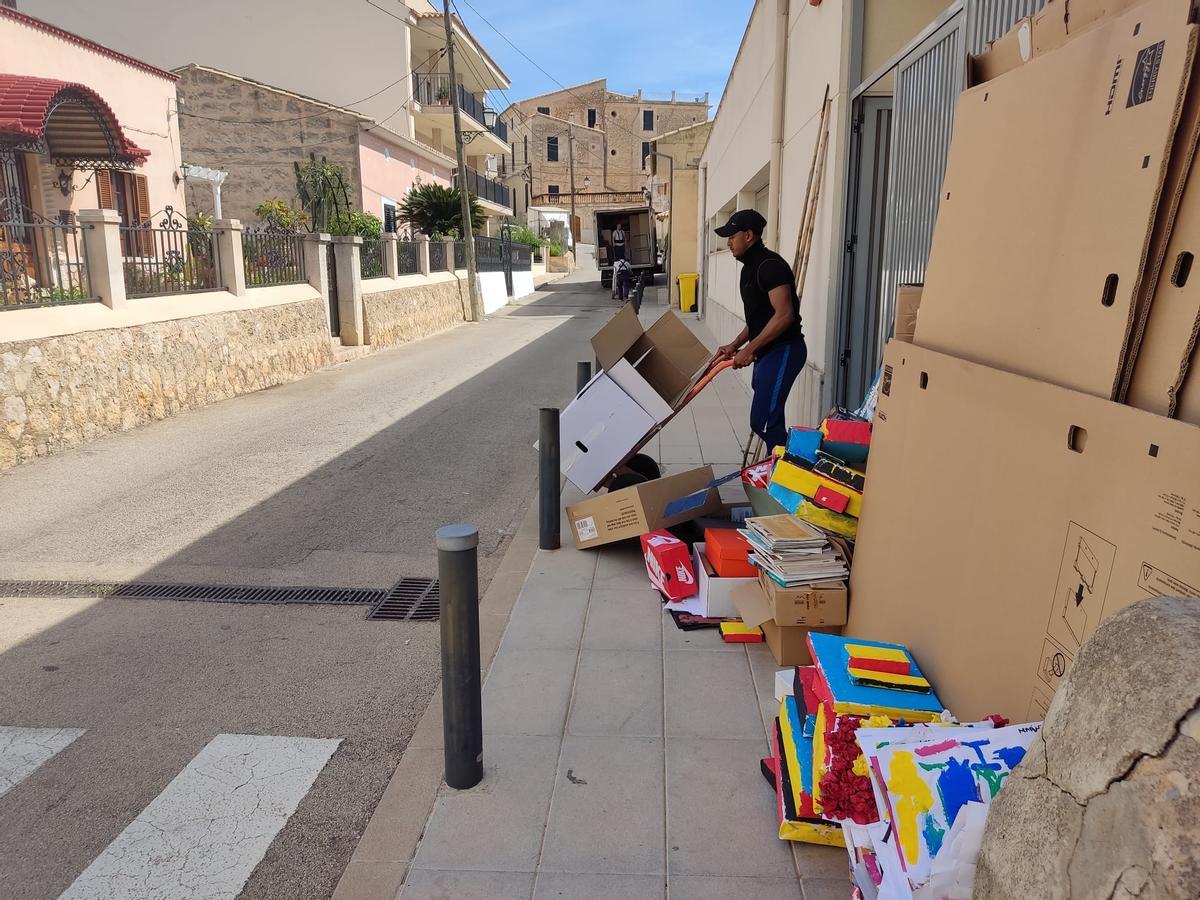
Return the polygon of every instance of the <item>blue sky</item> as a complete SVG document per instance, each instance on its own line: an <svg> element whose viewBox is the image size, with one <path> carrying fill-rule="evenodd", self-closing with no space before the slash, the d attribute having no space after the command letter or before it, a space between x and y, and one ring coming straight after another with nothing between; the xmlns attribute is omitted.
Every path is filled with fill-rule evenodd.
<svg viewBox="0 0 1200 900"><path fill-rule="evenodd" d="M476 10L553 77L567 87L607 76L610 90L631 94L640 88L654 97L670 96L672 89L689 98L709 93L714 114L755 0L642 0L632 3L511 0L454 0L470 30L511 78L513 86L505 92L512 101L559 89L559 85L542 73L482 20ZM492 99L501 109L508 104L498 92Z"/></svg>

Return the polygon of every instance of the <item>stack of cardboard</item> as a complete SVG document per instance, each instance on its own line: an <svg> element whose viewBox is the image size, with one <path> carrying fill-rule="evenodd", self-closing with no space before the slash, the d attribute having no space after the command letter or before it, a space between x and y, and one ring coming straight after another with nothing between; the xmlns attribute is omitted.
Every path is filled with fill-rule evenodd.
<svg viewBox="0 0 1200 900"><path fill-rule="evenodd" d="M1192 253L1200 249L1200 172L1192 163L1200 129L1200 79L1195 58L1199 36L1188 0L1070 0L1052 0L1037 17L1023 22L973 67L977 76L990 78L961 94L913 345L895 341L887 348L873 432L871 467L851 576L852 604L846 634L900 641L912 648L954 712L970 719L997 712L1013 719L1040 719L1079 648L1103 619L1139 599L1160 594L1200 598L1200 435L1185 403L1200 368L1192 365L1200 304L1200 282L1189 281Z"/></svg>
<svg viewBox="0 0 1200 900"><path fill-rule="evenodd" d="M866 478L864 469L871 442L871 424L853 413L838 410L825 419L818 429L791 428L786 446L778 449L768 491L788 513L825 530L852 539L856 536Z"/></svg>

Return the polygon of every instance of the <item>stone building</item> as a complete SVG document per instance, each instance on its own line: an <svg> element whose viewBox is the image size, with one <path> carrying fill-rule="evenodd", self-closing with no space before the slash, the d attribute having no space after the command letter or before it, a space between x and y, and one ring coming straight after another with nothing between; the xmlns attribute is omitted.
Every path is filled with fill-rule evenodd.
<svg viewBox="0 0 1200 900"><path fill-rule="evenodd" d="M582 231L587 231L591 208L639 203L644 197L646 157L654 136L708 120L708 97L684 100L673 94L670 99L656 100L637 93L629 96L608 90L606 78L587 83L516 102L501 114L509 129L510 153L500 162L500 173L514 190L514 206L518 220L535 219L538 208L569 208L571 191L570 162L574 156L576 206ZM587 243L588 234L580 233L581 241ZM589 208L587 214L578 211L581 206Z"/></svg>
<svg viewBox="0 0 1200 900"><path fill-rule="evenodd" d="M299 205L293 163L307 161L311 153L343 168L351 206L387 218L417 179L449 185L456 162L450 156L379 127L373 119L353 111L206 66L190 65L179 69L177 88L181 113L180 138L186 163L228 172L221 190L222 215L253 223L257 204L276 198ZM206 188L189 188L192 208L212 211L212 196Z"/></svg>
<svg viewBox="0 0 1200 900"><path fill-rule="evenodd" d="M678 305L679 295L675 279L680 273L695 272L698 247L698 194L700 161L712 129L712 121L706 121L657 136L652 142L652 154L648 161L646 185L656 217L660 244L666 246L666 269L672 301Z"/></svg>

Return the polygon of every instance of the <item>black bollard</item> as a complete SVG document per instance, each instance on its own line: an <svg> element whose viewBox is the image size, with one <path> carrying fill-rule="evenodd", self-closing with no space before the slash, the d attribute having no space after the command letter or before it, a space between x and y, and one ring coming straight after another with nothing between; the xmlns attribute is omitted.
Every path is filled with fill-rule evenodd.
<svg viewBox="0 0 1200 900"><path fill-rule="evenodd" d="M445 781L451 788L468 789L478 784L483 778L482 754L483 750L480 659L478 569L478 528L468 525L449 525L439 529L436 534L439 575Z"/></svg>
<svg viewBox="0 0 1200 900"><path fill-rule="evenodd" d="M582 361L577 363L577 382L576 397L581 393L591 379L592 375L591 362Z"/></svg>
<svg viewBox="0 0 1200 900"><path fill-rule="evenodd" d="M539 493L540 533L539 548L546 550L554 550L560 548L560 515L561 493L559 412L558 408L542 408L540 412L539 459Z"/></svg>

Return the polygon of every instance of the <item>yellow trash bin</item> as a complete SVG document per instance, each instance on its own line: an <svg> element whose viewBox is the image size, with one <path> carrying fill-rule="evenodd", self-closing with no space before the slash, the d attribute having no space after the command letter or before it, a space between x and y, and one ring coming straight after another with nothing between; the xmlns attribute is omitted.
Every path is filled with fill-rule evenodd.
<svg viewBox="0 0 1200 900"><path fill-rule="evenodd" d="M679 292L680 308L681 312L691 312L696 310L696 289L698 273L681 273L677 278Z"/></svg>

